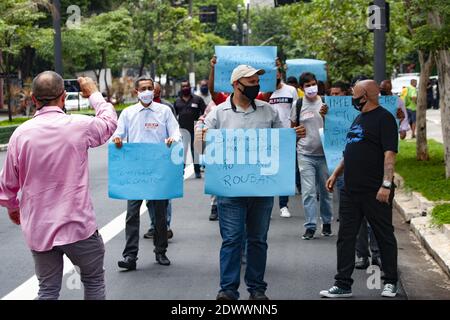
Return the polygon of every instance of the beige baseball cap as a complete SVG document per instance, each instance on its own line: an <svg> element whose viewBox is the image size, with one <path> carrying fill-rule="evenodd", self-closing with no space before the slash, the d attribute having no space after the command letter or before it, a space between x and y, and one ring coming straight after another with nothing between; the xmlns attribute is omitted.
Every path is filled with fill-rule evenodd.
<svg viewBox="0 0 450 320"><path fill-rule="evenodd" d="M264 69L256 69L248 65L238 65L233 71L231 75L230 82L232 84L236 81L242 78L249 77L250 77L256 74L258 75L262 75L266 72L265 71Z"/></svg>

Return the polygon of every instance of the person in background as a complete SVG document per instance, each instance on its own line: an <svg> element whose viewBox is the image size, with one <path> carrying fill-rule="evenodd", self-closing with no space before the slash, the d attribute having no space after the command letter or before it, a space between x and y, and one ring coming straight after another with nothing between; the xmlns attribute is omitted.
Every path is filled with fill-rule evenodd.
<svg viewBox="0 0 450 320"><path fill-rule="evenodd" d="M284 128L290 128L291 126L290 118L291 110L293 106L294 102L298 100L297 92L296 88L293 87L284 83L283 82L283 70L280 68L278 68L276 78L277 79L276 90L270 95L269 103L275 111L277 111ZM279 196L279 200L280 216L284 218L290 218L291 214L289 211L288 206L289 196Z"/></svg>
<svg viewBox="0 0 450 320"><path fill-rule="evenodd" d="M324 127L324 117L328 109L318 94L318 83L314 74L306 72L300 76L299 83L305 93L305 97L300 103L296 103L291 112L290 119L292 128L302 124L306 128L307 136L298 140L297 148L299 168L301 181L302 199L305 217L305 232L301 239L308 240L313 239L317 226L317 213L318 209L317 190L318 185L320 208L320 214L322 221L322 236L332 236L331 224L332 218L332 195L326 191L326 182L329 175L319 130Z"/></svg>
<svg viewBox="0 0 450 320"><path fill-rule="evenodd" d="M417 81L416 79L412 79L409 86L406 89L406 94L404 100L405 106L407 110L407 116L409 120L409 123L411 128L412 134L411 138L413 139L415 138L416 130L416 120L417 98Z"/></svg>
<svg viewBox="0 0 450 320"><path fill-rule="evenodd" d="M195 94L202 98L203 99L206 106L212 101L212 97L209 91L208 82L208 81L209 80L205 79L200 82L199 89Z"/></svg>
<svg viewBox="0 0 450 320"><path fill-rule="evenodd" d="M347 83L343 81L335 81L337 82L333 83L330 89L330 96L346 96L351 95L350 92L350 85Z"/></svg>
<svg viewBox="0 0 450 320"><path fill-rule="evenodd" d="M191 136L189 140L185 135L182 140L185 144L185 160L189 149L187 145L190 141L190 150L194 164L195 178L200 179L201 177L200 166L198 158L198 154L195 153L194 148L194 130L195 122L199 120L200 116L204 114L206 107L204 100L200 97L192 93L191 87L188 80L181 81L181 95L175 102L174 107L177 115L180 128L185 130L184 133Z"/></svg>
<svg viewBox="0 0 450 320"><path fill-rule="evenodd" d="M167 106L170 108L174 115L176 115L174 107L172 103L171 103L167 100L161 97L161 87L160 83L156 82L154 84L154 97L153 101Z"/></svg>
<svg viewBox="0 0 450 320"><path fill-rule="evenodd" d="M62 77L53 71L45 71L34 78L32 85L32 98L37 110L33 118L17 128L10 138L4 165L0 175L0 205L7 207L9 216L13 223L21 225L25 238L34 260L36 276L39 283L38 300L55 300L59 298L63 276L63 256L66 255L80 270L81 281L84 286L84 299L105 299L105 280L104 261L105 247L98 228L89 191L88 150L106 143L117 127L117 115L113 106L105 101L92 79L82 77L78 78L83 97L88 98L96 113L95 117L65 114L63 110L66 94Z"/></svg>
<svg viewBox="0 0 450 320"><path fill-rule="evenodd" d="M286 82L287 84L292 86L296 88L297 90L297 94L299 98L303 98L304 97L304 93L299 86L297 78L293 76L291 76L287 78Z"/></svg>

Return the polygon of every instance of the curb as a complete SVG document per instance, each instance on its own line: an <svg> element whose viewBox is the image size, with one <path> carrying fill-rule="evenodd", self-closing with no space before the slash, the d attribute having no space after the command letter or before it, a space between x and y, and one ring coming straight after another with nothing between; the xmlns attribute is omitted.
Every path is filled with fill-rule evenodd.
<svg viewBox="0 0 450 320"><path fill-rule="evenodd" d="M421 244L434 259L446 274L450 277L450 225L448 224L439 227L432 225L431 218L431 213L435 205L439 203L430 201L417 192L408 192L404 187L404 181L402 177L395 173L394 181L398 187L394 201L394 207L399 212L406 222L410 223L410 229L416 236Z"/></svg>

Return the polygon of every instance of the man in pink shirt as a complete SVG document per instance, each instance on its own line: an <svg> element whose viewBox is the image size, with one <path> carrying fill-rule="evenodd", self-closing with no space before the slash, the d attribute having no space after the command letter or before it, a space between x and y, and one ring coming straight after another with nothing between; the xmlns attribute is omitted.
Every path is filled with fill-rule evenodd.
<svg viewBox="0 0 450 320"><path fill-rule="evenodd" d="M36 275L39 281L38 299L58 299L63 275L63 257L64 253L79 268L85 292L85 299L105 299L104 271L103 267L104 253L104 243L99 234L92 203L89 193L88 149L106 143L116 129L117 123L117 115L112 105L106 102L91 79L87 78L79 78L80 87L84 97L88 97L96 112L96 117L65 114L63 110L66 96L63 80L56 72L47 71L37 75L32 84L32 98L37 110L33 118L17 128L10 139L5 163L0 174L0 205L7 207L10 218L16 224L21 225L27 244L31 250L35 263Z"/></svg>

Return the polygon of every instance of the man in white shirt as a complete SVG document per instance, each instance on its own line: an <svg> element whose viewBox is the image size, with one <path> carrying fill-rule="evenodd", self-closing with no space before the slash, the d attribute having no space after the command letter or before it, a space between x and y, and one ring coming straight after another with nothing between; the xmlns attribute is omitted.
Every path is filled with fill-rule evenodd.
<svg viewBox="0 0 450 320"><path fill-rule="evenodd" d="M278 67L277 74L277 85L276 90L271 94L269 102L273 109L277 111L284 128L290 128L291 126L290 116L291 112L294 102L298 100L297 88L286 84L282 82L283 75L282 70ZM279 207L281 212L280 216L284 218L288 218L292 216L291 215L288 209L288 204L289 196L279 196Z"/></svg>
<svg viewBox="0 0 450 320"><path fill-rule="evenodd" d="M123 110L119 117L117 129L113 136L113 141L118 148L120 148L124 139L131 143L159 143L163 142L170 146L173 142L182 140L178 123L170 108L167 106L153 101L154 95L154 80L148 77L139 77L135 82L135 88L138 95L139 102ZM126 232L126 245L122 255L124 259L118 262L118 267L135 271L139 244L140 208L143 200L128 200L127 205L127 212L125 234ZM168 244L167 231L167 214L168 200L147 200L147 206L149 211L154 209L155 217L155 230L153 239L155 248L156 260L160 265L170 265L170 260L166 257L166 252Z"/></svg>

